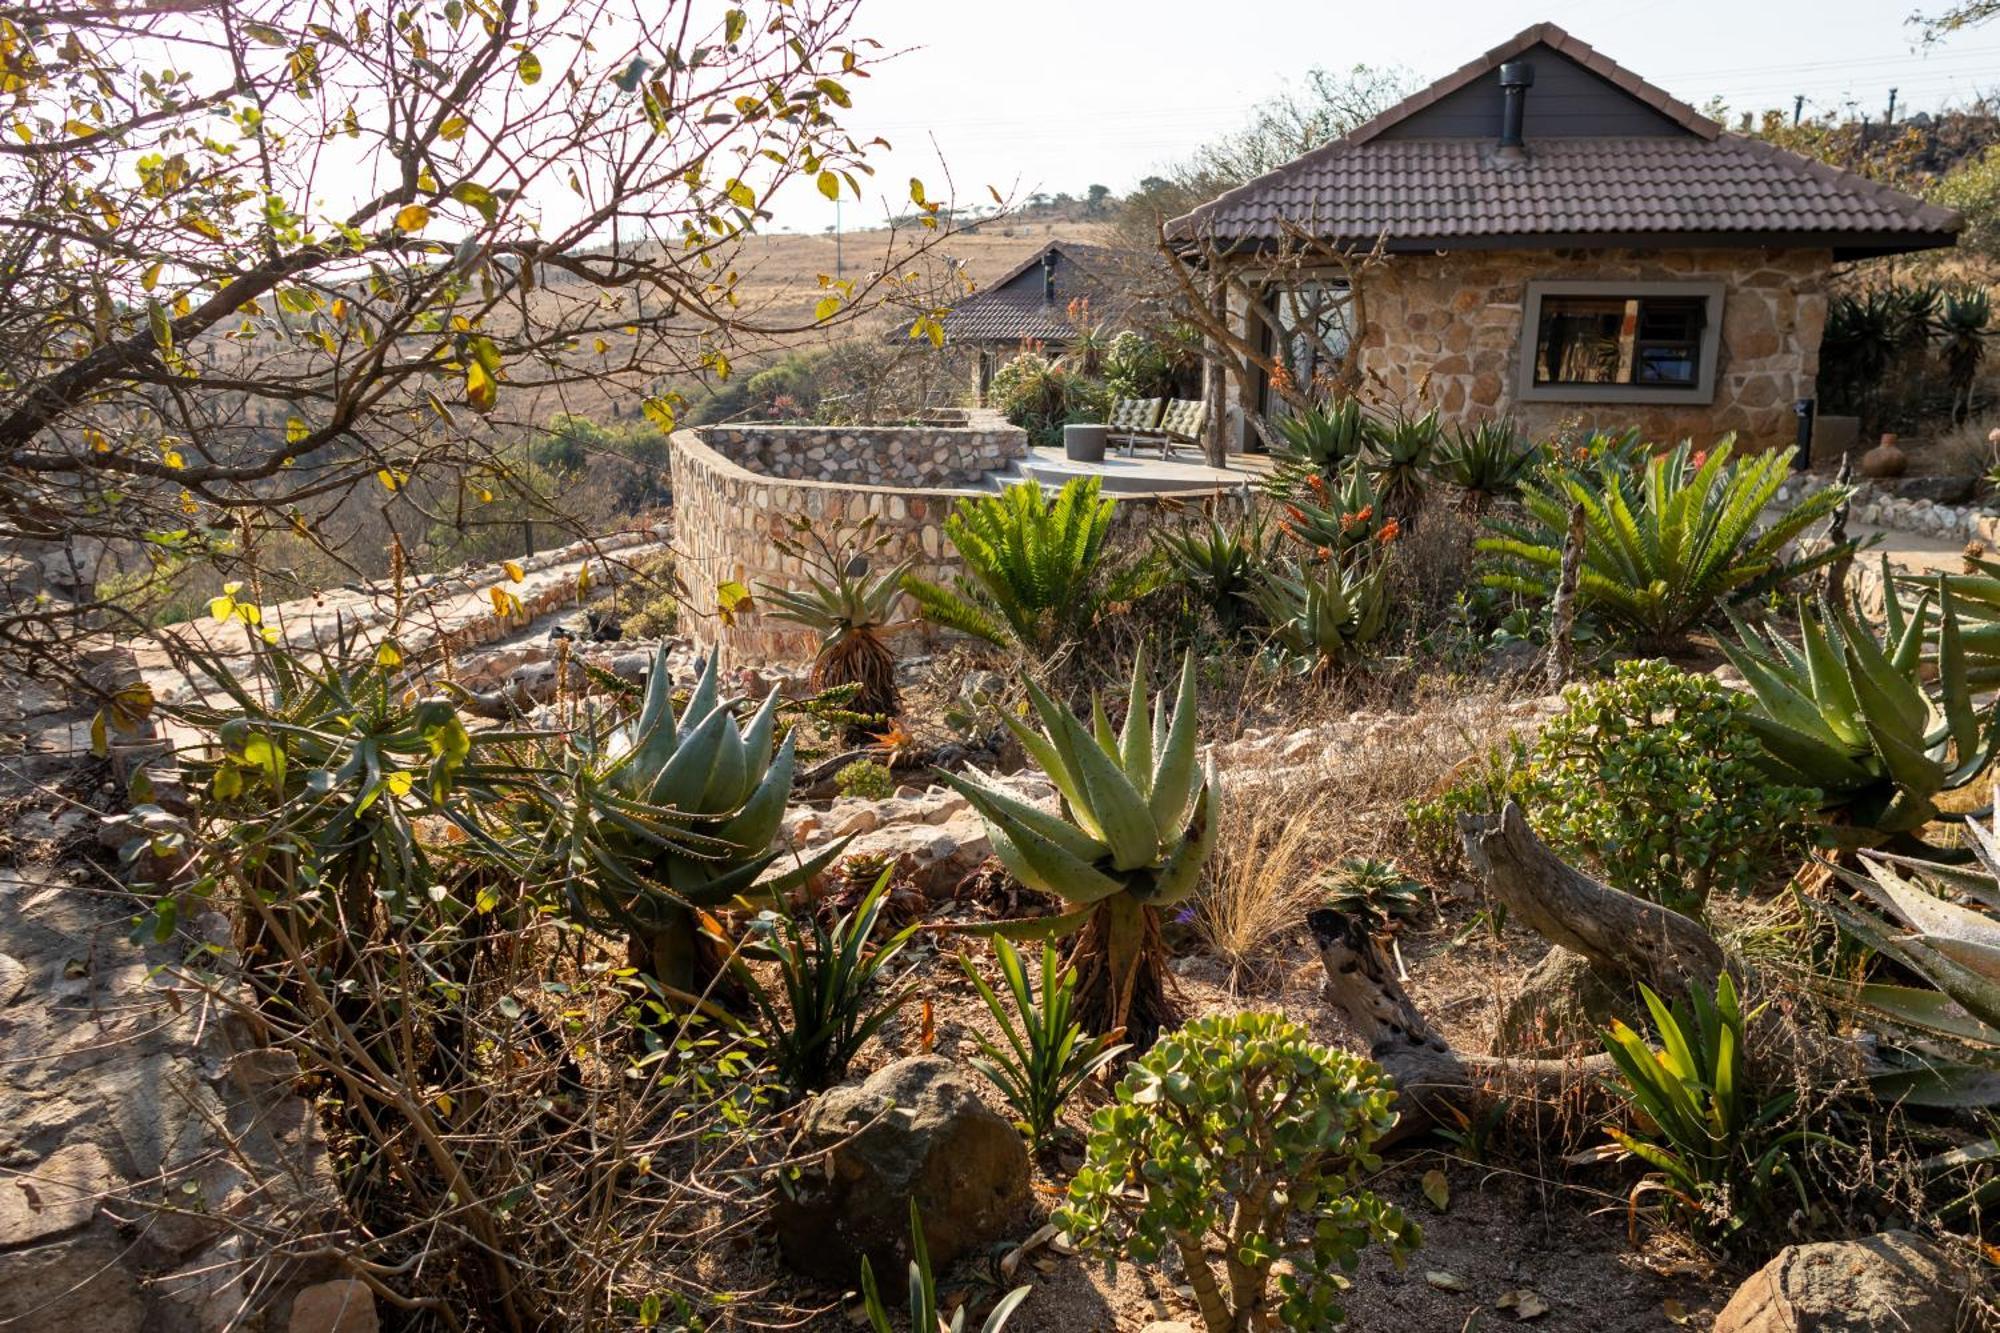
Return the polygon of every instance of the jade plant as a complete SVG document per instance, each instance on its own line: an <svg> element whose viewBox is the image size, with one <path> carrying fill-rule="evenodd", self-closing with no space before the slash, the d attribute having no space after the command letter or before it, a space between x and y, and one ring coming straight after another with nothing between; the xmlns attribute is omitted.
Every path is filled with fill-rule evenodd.
<svg viewBox="0 0 2000 1333"><path fill-rule="evenodd" d="M1306 1029L1278 1015L1251 1013L1205 1016L1166 1036L1125 1074L1113 1104L1095 1115L1085 1160L1056 1219L1079 1248L1152 1266L1170 1249L1177 1253L1208 1333L1326 1328L1342 1321L1343 1276L1370 1245L1382 1244L1399 1268L1421 1240L1420 1228L1361 1184L1381 1164L1372 1147L1395 1123L1394 1090L1374 1062L1315 1043Z"/></svg>
<svg viewBox="0 0 2000 1333"><path fill-rule="evenodd" d="M1078 931L1068 959L1078 974L1076 1014L1087 1030L1101 1034L1123 1029L1130 1043L1143 1049L1173 1015L1164 987L1166 957L1160 914L1193 894L1216 838L1219 798L1217 779L1198 764L1195 670L1192 654L1185 659L1172 712L1164 695L1150 700L1143 653L1134 666L1122 731L1114 731L1100 699L1094 703L1092 722L1083 723L1031 681L1027 690L1042 728L1007 715L1005 721L1062 796L1060 815L1027 802L976 776L942 773L939 778L965 796L986 823L996 856L1022 884L1064 899L1071 909L1055 917L1003 924L993 930L1052 935Z"/></svg>

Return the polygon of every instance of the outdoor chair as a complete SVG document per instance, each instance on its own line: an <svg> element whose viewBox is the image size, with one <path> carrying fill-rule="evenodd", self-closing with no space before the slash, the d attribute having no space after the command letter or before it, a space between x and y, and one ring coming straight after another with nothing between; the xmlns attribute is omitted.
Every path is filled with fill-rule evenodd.
<svg viewBox="0 0 2000 1333"><path fill-rule="evenodd" d="M1134 435L1126 451L1131 453L1131 444L1158 445L1163 461L1177 448L1184 445L1199 450L1202 436L1207 424L1208 409L1205 401L1176 399L1168 402L1155 429Z"/></svg>
<svg viewBox="0 0 2000 1333"><path fill-rule="evenodd" d="M1106 441L1108 445L1123 445L1128 453L1137 439L1156 432L1166 400L1162 398L1118 398L1114 403L1106 421L1107 430Z"/></svg>

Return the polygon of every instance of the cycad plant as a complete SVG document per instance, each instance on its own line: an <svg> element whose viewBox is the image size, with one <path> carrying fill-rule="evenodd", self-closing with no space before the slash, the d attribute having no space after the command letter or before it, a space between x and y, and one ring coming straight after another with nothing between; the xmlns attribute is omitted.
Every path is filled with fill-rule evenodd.
<svg viewBox="0 0 2000 1333"><path fill-rule="evenodd" d="M779 1082L796 1094L822 1090L843 1079L856 1053L911 996L911 982L878 993L878 980L918 929L914 923L879 944L872 939L893 877L893 867L884 870L854 911L841 914L829 925L810 912L803 918L777 911L761 912L754 923L755 941L730 959L730 965L765 1021ZM744 962L745 956L772 963L786 1002L781 1006Z"/></svg>
<svg viewBox="0 0 2000 1333"><path fill-rule="evenodd" d="M598 744L584 728L563 761L561 784L521 831L565 892L579 919L627 933L630 964L678 1000L699 996L721 972L722 959L712 934L702 929L701 916L741 902L752 903L805 881L845 851L844 839L804 861L767 876L785 853L774 845L790 794L794 765L793 736L774 744L778 695L775 688L745 724L721 694L714 653L676 719L664 643L649 677L639 714Z"/></svg>
<svg viewBox="0 0 2000 1333"><path fill-rule="evenodd" d="M1544 448L1521 437L1510 418L1456 426L1438 442L1433 458L1433 476L1463 492L1467 509L1482 514L1497 499L1514 495L1522 484L1533 476L1547 456Z"/></svg>
<svg viewBox="0 0 2000 1333"><path fill-rule="evenodd" d="M1421 511L1427 487L1426 476L1443 430L1436 409L1418 417L1400 411L1385 419L1370 418L1367 423L1369 441L1364 460L1373 476L1381 507L1388 515L1406 525L1413 524Z"/></svg>
<svg viewBox="0 0 2000 1333"><path fill-rule="evenodd" d="M895 615L909 561L877 572L873 560L888 538L874 533L875 518L871 514L841 546L815 530L809 520L795 518L793 536L776 538L779 550L802 561L805 587L794 589L764 584L761 598L770 615L814 630L820 640L809 683L815 691L852 684L861 686L850 705L853 711L881 720L901 712L895 676L895 658L885 639L901 625Z"/></svg>
<svg viewBox="0 0 2000 1333"><path fill-rule="evenodd" d="M1106 554L1115 502L1100 496L1100 481L1095 476L1070 480L1052 500L1036 482L1022 482L997 495L963 499L945 522L945 533L967 568L950 589L907 574L903 585L932 621L999 645L1014 645L1030 656L1043 657L1088 631L1109 607L1133 600L1158 586L1158 573L1150 560L1116 564Z"/></svg>
<svg viewBox="0 0 2000 1333"><path fill-rule="evenodd" d="M1166 956L1159 915L1193 893L1215 841L1220 797L1216 777L1198 766L1195 670L1191 654L1184 661L1174 707L1150 698L1143 655L1134 667L1122 731L1114 731L1100 700L1086 725L1030 681L1027 692L1043 728L1039 731L1008 714L1002 717L1062 796L1062 813L1051 813L974 776L940 772L940 779L967 797L985 822L996 855L1023 885L1063 898L1071 910L1055 917L1001 924L993 933L1078 934L1067 959L1078 975L1076 1015L1087 1031L1105 1035L1122 1029L1135 1049L1146 1049L1175 1014L1166 994Z"/></svg>
<svg viewBox="0 0 2000 1333"><path fill-rule="evenodd" d="M960 1306L947 1326L939 1311L935 1279L923 1233L918 1202L911 1199L911 1259L908 1278L908 1308L911 1333L964 1333L968 1308ZM863 1312L873 1333L895 1333L896 1326L874 1276L870 1262L864 1257L862 1267ZM981 1324L979 1333L1001 1333L1017 1308L1024 1302L1032 1288L1023 1284L1000 1299Z"/></svg>
<svg viewBox="0 0 2000 1333"><path fill-rule="evenodd" d="M1759 1097L1745 1052L1745 1023L1756 1015L1742 1012L1733 980L1723 971L1713 1000L1697 988L1691 992L1692 1005L1669 1006L1647 986L1640 989L1663 1044L1657 1050L1622 1022L1615 1019L1604 1043L1617 1069L1620 1085L1646 1120L1643 1128L1606 1130L1618 1146L1653 1169L1630 1193L1634 1207L1647 1194L1658 1194L1697 1231L1722 1242L1746 1226L1769 1218L1772 1187L1789 1182L1803 1209L1810 1206L1803 1180L1790 1158L1793 1150L1810 1141L1831 1142L1826 1136L1783 1126L1796 1093Z"/></svg>
<svg viewBox="0 0 2000 1333"><path fill-rule="evenodd" d="M1916 836L1939 815L1936 797L1976 781L2000 751L2000 711L1977 706L1967 676L1955 605L1946 587L1936 617L1928 615L1929 593L1908 613L1893 596L1885 599L1886 636L1880 637L1847 606L1799 604L1800 643L1739 626L1740 644L1724 648L1755 694L1756 704L1743 718L1763 748L1765 766L1781 781L1821 790L1823 810L1834 816L1836 837L1853 846L1889 844L1921 849ZM1923 682L1925 625L1935 625L1936 699Z"/></svg>
<svg viewBox="0 0 2000 1333"><path fill-rule="evenodd" d="M1003 937L994 938L995 957L1015 1007L1011 1013L966 956L961 955L960 965L979 993L1005 1040L1006 1049L975 1032L974 1039L984 1057L971 1062L1003 1095L1030 1140L1039 1147L1054 1131L1063 1104L1094 1074L1127 1049L1111 1035L1088 1036L1075 1016L1076 976L1074 969L1060 965L1053 945L1044 943L1041 957L1039 996L1016 949Z"/></svg>
<svg viewBox="0 0 2000 1333"><path fill-rule="evenodd" d="M1355 662L1381 635L1388 617L1386 562L1376 559L1345 564L1332 559L1315 562L1285 562L1267 570L1253 596L1277 650L1300 670L1323 676Z"/></svg>
<svg viewBox="0 0 2000 1333"><path fill-rule="evenodd" d="M1250 614L1255 586L1268 556L1265 524L1261 517L1228 526L1212 515L1185 529L1154 529L1152 541L1173 582L1181 586L1190 602L1207 609L1222 632L1232 636L1242 631Z"/></svg>
<svg viewBox="0 0 2000 1333"><path fill-rule="evenodd" d="M1485 580L1491 586L1542 599L1552 596L1559 577L1571 505L1584 509L1586 542L1578 591L1579 610L1647 648L1671 647L1690 630L1714 617L1725 604L1767 589L1852 553L1854 542L1841 543L1807 557L1790 552L1790 545L1812 525L1828 517L1849 493L1842 487L1823 488L1760 528L1765 509L1789 473L1792 449L1736 458L1730 436L1700 456L1686 443L1652 458L1636 483L1617 466L1606 465L1591 479L1560 471L1520 491L1526 518L1518 522L1487 520L1492 535L1477 544L1495 563Z"/></svg>

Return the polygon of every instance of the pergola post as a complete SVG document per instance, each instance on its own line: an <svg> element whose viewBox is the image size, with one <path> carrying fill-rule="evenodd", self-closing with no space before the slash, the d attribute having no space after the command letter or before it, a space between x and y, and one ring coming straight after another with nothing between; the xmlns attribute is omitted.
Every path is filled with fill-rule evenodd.
<svg viewBox="0 0 2000 1333"><path fill-rule="evenodd" d="M1221 469L1227 465L1226 412L1228 370L1224 350L1212 334L1208 339L1211 354L1204 358L1205 372L1206 433L1204 443L1208 464ZM1212 273L1210 277L1209 301L1211 318L1215 321L1214 327L1225 328L1228 317L1226 285L1220 273Z"/></svg>

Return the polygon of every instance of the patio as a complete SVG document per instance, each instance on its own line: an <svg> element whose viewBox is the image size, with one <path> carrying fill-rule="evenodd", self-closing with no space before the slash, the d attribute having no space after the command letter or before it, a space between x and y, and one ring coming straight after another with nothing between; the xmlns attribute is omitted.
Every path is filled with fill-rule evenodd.
<svg viewBox="0 0 2000 1333"><path fill-rule="evenodd" d="M1023 474L1045 484L1058 486L1076 477L1098 476L1104 494L1164 494L1251 488L1271 471L1273 461L1267 454L1230 454L1227 468L1214 468L1194 455L1184 454L1163 459L1157 456L1110 454L1101 462L1079 462L1068 459L1061 447L1036 447L1017 465Z"/></svg>

